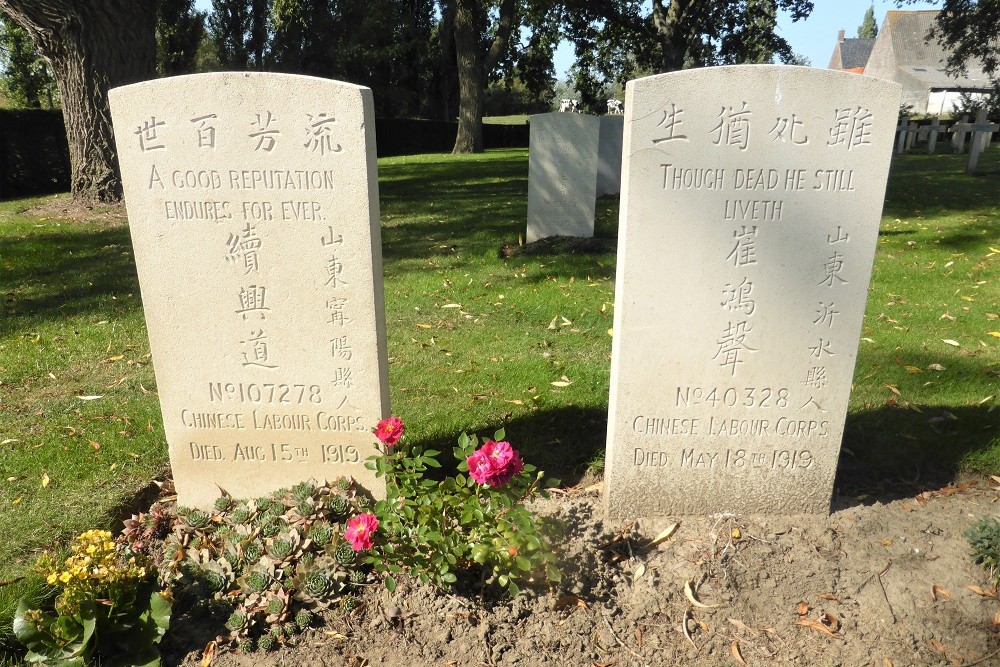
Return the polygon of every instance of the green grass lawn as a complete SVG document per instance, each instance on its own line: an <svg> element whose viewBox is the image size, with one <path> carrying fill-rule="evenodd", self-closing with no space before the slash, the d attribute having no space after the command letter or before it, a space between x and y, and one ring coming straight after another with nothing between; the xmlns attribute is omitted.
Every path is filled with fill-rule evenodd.
<svg viewBox="0 0 1000 667"><path fill-rule="evenodd" d="M526 216L527 151L519 148L474 156L409 156L379 160L392 406L414 438L449 447L463 430L490 434L500 425L528 460L572 485L588 470L600 470L605 439L615 264L614 254L537 256L499 259L498 247L523 235ZM124 223L105 216L82 222L25 215L40 199L0 202L0 536L0 583L26 574L38 550L62 545L87 527L114 527L138 493L168 465L128 231ZM999 380L1000 175L964 177L961 156L913 156L899 157L893 165L845 437L841 488L884 478L949 477L962 470L1000 473ZM616 236L617 199L598 201L597 236ZM0 615L7 616L26 582L0 587ZM994 147L981 166L1000 169L1000 149Z"/></svg>

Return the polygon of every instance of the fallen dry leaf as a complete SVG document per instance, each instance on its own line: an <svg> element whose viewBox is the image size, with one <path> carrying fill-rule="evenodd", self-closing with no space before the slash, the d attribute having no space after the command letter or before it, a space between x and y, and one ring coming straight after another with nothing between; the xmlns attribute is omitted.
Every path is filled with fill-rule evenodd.
<svg viewBox="0 0 1000 667"><path fill-rule="evenodd" d="M801 620L793 621L793 625L796 625L810 628L833 639L841 640L845 639L842 635L832 630L821 622L819 621L808 619Z"/></svg>
<svg viewBox="0 0 1000 667"><path fill-rule="evenodd" d="M951 346L960 347L960 343L954 340L950 339L942 339L942 341L946 344Z"/></svg>
<svg viewBox="0 0 1000 667"><path fill-rule="evenodd" d="M939 585L935 584L932 587L932 600L937 601L939 594L942 598L949 599L952 597L949 591Z"/></svg>
<svg viewBox="0 0 1000 667"><path fill-rule="evenodd" d="M823 618L821 622L832 630L834 631L838 631L841 625L839 619L832 614L826 613Z"/></svg>
<svg viewBox="0 0 1000 667"><path fill-rule="evenodd" d="M737 619L729 618L728 621L733 625L739 629L746 631L754 637L758 637L760 635L760 631L758 631L748 626L744 623Z"/></svg>
<svg viewBox="0 0 1000 667"><path fill-rule="evenodd" d="M810 610L810 608L807 602L802 601L798 603L797 612L798 616L803 616L807 615Z"/></svg>
<svg viewBox="0 0 1000 667"><path fill-rule="evenodd" d="M692 609L689 607L685 612L682 622L682 630L685 637L697 651L698 649L691 635L688 625L689 621L693 622L693 616Z"/></svg>
<svg viewBox="0 0 1000 667"><path fill-rule="evenodd" d="M830 594L818 594L817 597L824 600L840 602L836 595Z"/></svg>
<svg viewBox="0 0 1000 667"><path fill-rule="evenodd" d="M993 620L992 621L992 625L996 628L1000 628L1000 611L997 611L994 616Z"/></svg>
<svg viewBox="0 0 1000 667"><path fill-rule="evenodd" d="M639 563L633 574L633 582L638 580L645 574L646 570L646 565L643 563Z"/></svg>
<svg viewBox="0 0 1000 667"><path fill-rule="evenodd" d="M50 483L50 479L48 475L44 472L41 478L41 484L42 488L46 488Z"/></svg>
<svg viewBox="0 0 1000 667"><path fill-rule="evenodd" d="M203 652L200 664L200 667L210 667L215 657L217 645L215 641L210 641L206 646Z"/></svg>
<svg viewBox="0 0 1000 667"><path fill-rule="evenodd" d="M739 644L739 640L734 640L731 646L731 653L736 661L745 667L747 667L747 664L743 658L740 649Z"/></svg>
<svg viewBox="0 0 1000 667"><path fill-rule="evenodd" d="M636 628L635 633L638 648L641 649L642 645L642 632L641 628Z"/></svg>
<svg viewBox="0 0 1000 667"><path fill-rule="evenodd" d="M997 593L996 589L989 591L973 585L969 585L964 587L965 588L980 596L994 599L998 599Z"/></svg>
<svg viewBox="0 0 1000 667"><path fill-rule="evenodd" d="M684 593L687 598L694 606L706 609L719 607L719 604L704 604L698 600L693 589L691 580L685 581L684 589Z"/></svg>
<svg viewBox="0 0 1000 667"><path fill-rule="evenodd" d="M893 667L893 663L892 662L889 658L885 657L883 657L883 663L884 667Z"/></svg>
<svg viewBox="0 0 1000 667"><path fill-rule="evenodd" d="M649 544L649 546L654 546L659 544L673 535L676 531L680 524L679 522L675 522L659 533Z"/></svg>

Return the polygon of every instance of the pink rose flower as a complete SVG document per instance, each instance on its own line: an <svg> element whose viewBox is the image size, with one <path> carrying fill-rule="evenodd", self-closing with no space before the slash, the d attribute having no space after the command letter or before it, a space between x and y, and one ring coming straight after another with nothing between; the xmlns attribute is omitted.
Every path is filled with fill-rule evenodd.
<svg viewBox="0 0 1000 667"><path fill-rule="evenodd" d="M479 484L486 485L496 488L502 487L509 483L512 478L523 471L524 465L519 453L506 441L501 442L487 441L484 445L467 458L470 477Z"/></svg>
<svg viewBox="0 0 1000 667"><path fill-rule="evenodd" d="M354 551L360 551L370 549L374 545L373 535L378 527L379 523L375 515L368 513L364 513L349 519L347 523L347 528L344 535L345 539L350 542Z"/></svg>
<svg viewBox="0 0 1000 667"><path fill-rule="evenodd" d="M481 485L487 485L489 480L493 474L494 470L493 464L489 457L484 454L480 448L467 458L467 462L470 476L475 482Z"/></svg>
<svg viewBox="0 0 1000 667"><path fill-rule="evenodd" d="M391 447L397 444L404 431L404 424L400 418L395 416L379 421L374 432L376 437L387 447Z"/></svg>

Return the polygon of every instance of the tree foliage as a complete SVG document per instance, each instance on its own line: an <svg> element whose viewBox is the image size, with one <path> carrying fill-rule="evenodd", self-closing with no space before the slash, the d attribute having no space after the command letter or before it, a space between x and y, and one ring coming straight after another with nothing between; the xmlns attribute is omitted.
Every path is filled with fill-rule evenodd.
<svg viewBox="0 0 1000 667"><path fill-rule="evenodd" d="M992 77L997 78L1000 65L1000 0L943 0L942 6L930 35L949 51L947 63L949 72L958 73L966 73L970 65L981 64L983 71Z"/></svg>
<svg viewBox="0 0 1000 667"><path fill-rule="evenodd" d="M45 60L38 54L27 32L15 22L0 14L0 63L2 67L0 74L0 90L11 106L30 108L52 108L56 106L59 98L54 76Z"/></svg>
<svg viewBox="0 0 1000 667"><path fill-rule="evenodd" d="M156 33L157 43L157 70L160 75L169 76L192 73L197 70L198 51L206 32L206 13L198 11L194 8L194 0L158 0Z"/></svg>
<svg viewBox="0 0 1000 667"><path fill-rule="evenodd" d="M857 30L857 37L860 38L872 39L877 37L878 33L878 28L874 14L874 7L872 4L864 15L862 23Z"/></svg>
<svg viewBox="0 0 1000 667"><path fill-rule="evenodd" d="M776 32L777 11L788 11L795 21L808 17L814 6L810 0L652 0L566 0L565 35L575 43L577 60L574 82L586 106L598 104L604 85L610 82L622 83L638 76L701 66L769 62L776 57L786 63L795 61L795 55L787 41Z"/></svg>

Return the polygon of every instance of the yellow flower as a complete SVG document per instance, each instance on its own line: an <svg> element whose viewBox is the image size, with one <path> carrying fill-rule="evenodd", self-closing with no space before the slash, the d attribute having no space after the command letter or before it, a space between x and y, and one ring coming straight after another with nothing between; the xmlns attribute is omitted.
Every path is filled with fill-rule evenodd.
<svg viewBox="0 0 1000 667"><path fill-rule="evenodd" d="M71 578L71 574L65 570L64 572L60 573L58 577L59 581L63 583L68 583Z"/></svg>
<svg viewBox="0 0 1000 667"><path fill-rule="evenodd" d="M49 585L54 585L58 579L58 575L55 573L50 573L46 579L46 580Z"/></svg>

